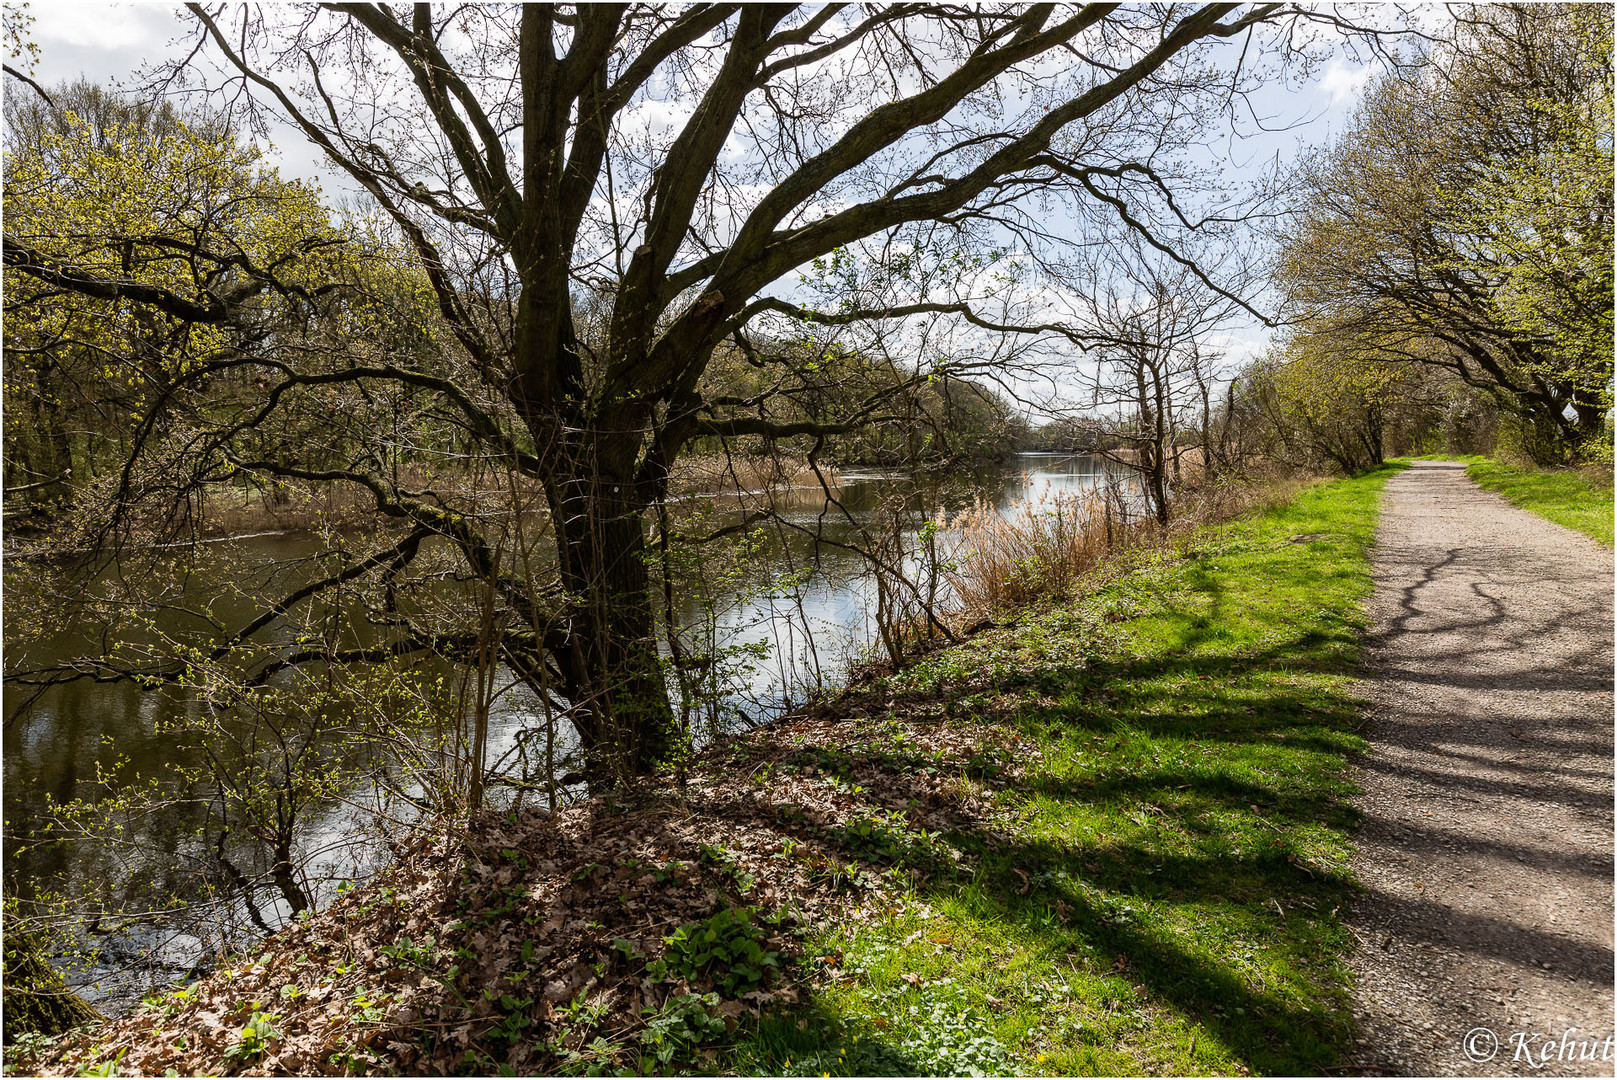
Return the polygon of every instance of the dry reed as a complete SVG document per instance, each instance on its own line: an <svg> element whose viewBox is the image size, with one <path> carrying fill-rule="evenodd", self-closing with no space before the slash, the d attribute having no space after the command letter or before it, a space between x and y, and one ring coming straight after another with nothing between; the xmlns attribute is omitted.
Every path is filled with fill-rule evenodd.
<svg viewBox="0 0 1617 1080"><path fill-rule="evenodd" d="M787 455L740 455L701 454L682 457L675 464L670 475L670 490L677 493L696 494L758 493L785 488L820 485L822 479L835 488L840 482L840 473L823 465L819 472L804 458Z"/></svg>
<svg viewBox="0 0 1617 1080"><path fill-rule="evenodd" d="M200 534L208 537L231 536L260 531L291 532L331 528L345 529L377 523L376 497L367 488L351 483L317 484L265 482L257 485L215 485L201 494ZM446 468L434 469L416 464L400 468L386 478L401 490L453 502L464 516L497 519L510 515L516 507L525 512L544 507L544 494L537 481L527 477L514 477L501 471Z"/></svg>
<svg viewBox="0 0 1617 1080"><path fill-rule="evenodd" d="M1182 492L1173 504L1169 525L1163 526L1112 487L1080 495L1046 494L1003 511L983 502L943 523L951 542L945 575L955 604L949 621L962 626L985 617L1008 614L1100 584L1111 576L1107 571L1125 567L1128 553L1160 549L1198 528L1227 521L1248 511L1287 502L1306 481L1299 477L1249 484L1229 482L1205 485Z"/></svg>

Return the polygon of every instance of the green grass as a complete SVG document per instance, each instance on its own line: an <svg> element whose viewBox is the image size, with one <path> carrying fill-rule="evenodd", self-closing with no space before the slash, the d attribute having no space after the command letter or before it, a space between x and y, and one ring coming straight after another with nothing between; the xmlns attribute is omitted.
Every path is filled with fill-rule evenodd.
<svg viewBox="0 0 1617 1080"><path fill-rule="evenodd" d="M1353 688L1379 492L1397 466L1309 490L1286 507L1196 535L1180 551L1152 556L1104 590L941 652L890 680L897 709L908 695L951 697L986 714L1019 699L1006 718L1041 754L1025 775L999 792L982 828L945 838L974 858L973 869L923 883L811 939L812 1002L797 1011L768 1016L748 1031L722 1067L762 1074L1315 1074L1338 1067L1352 1036L1343 956L1351 941L1337 914L1350 895L1347 754L1361 747Z"/></svg>
<svg viewBox="0 0 1617 1080"><path fill-rule="evenodd" d="M1612 487L1594 487L1576 470L1565 469L1549 470L1516 465L1485 457L1458 458L1467 462L1467 475L1485 489L1497 492L1513 504L1553 522L1587 535L1608 547L1613 546L1614 501Z"/></svg>

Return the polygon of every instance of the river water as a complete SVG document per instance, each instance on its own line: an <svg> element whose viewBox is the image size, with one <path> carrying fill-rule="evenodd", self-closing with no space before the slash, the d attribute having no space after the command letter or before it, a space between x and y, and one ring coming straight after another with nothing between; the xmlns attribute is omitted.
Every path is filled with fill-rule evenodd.
<svg viewBox="0 0 1617 1080"><path fill-rule="evenodd" d="M179 977L210 953L292 915L280 898L259 894L250 911L221 879L217 857L222 851L251 876L265 870L266 854L244 840L198 837L208 793L175 778L172 768L202 761L199 748L177 745L171 723L208 706L192 693L84 680L52 688L33 701L8 685L4 737L5 873L9 892L33 896L59 891L73 905L100 897L109 911L154 911L170 896L220 896L204 917L137 919L98 939L103 955L74 969L87 996L114 1008L149 984ZM846 473L831 504L817 488L786 492L774 503L779 522L761 531L748 549L695 563L695 582L678 597L689 649L718 659L706 672L718 700L697 719L699 742L702 724L730 728L766 722L790 704L837 686L851 664L868 656L877 637L875 587L865 559L843 546L870 538L898 505L907 507L910 540L923 515L943 516L973 506L1011 516L1045 500L1088 492L1107 477L1100 462L1084 456L1027 454L920 489L908 478L880 473ZM347 790L303 814L296 848L317 899L374 869L387 855L366 823L375 791ZM75 799L106 800L105 822L119 842L111 847L33 846L28 838L51 803ZM271 535L234 540L217 548L233 575L249 577L260 567L310 565L324 542L312 535ZM512 759L522 734L538 724L538 702L521 687L507 687L491 705L489 760ZM85 646L83 628L47 624L7 669L62 660ZM183 594L212 590L212 615L233 626L251 616L253 589L191 580ZM17 597L48 586L25 564L7 569L7 617ZM153 634L184 633L197 625L184 602L154 616ZM146 781L165 785L166 804L119 806L116 795ZM734 512L716 499L710 517L722 525ZM191 578L209 573L205 558L188 567ZM920 571L912 554L903 564L913 577Z"/></svg>

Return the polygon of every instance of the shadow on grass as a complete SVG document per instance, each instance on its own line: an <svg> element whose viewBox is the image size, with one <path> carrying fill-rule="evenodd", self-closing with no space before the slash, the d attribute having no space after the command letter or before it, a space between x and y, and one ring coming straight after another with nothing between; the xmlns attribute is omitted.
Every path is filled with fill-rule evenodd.
<svg viewBox="0 0 1617 1080"><path fill-rule="evenodd" d="M1357 672L1376 493L1391 469L1302 498L1233 537L1210 535L1190 558L1154 560L1051 617L1047 630L1031 615L1017 632L913 674L912 684L975 700L984 718L1014 726L1040 750L999 804L1016 821L961 822L945 839L976 857L971 871L921 880L917 897L954 929L948 949L902 951L922 934L902 935L882 970L869 978L867 1002L912 1003L921 991L895 983L895 971L944 984L1020 1045L1024 1072L1033 1067L1034 1049L1049 1049L1067 1071L1326 1073L1340 1068L1353 1033L1342 959L1351 940L1338 915L1355 888L1347 873L1347 835L1357 821L1345 768L1364 722L1349 681ZM1064 966L1073 972L1061 1018L1045 1016L1037 999L1015 1000L1018 973ZM877 1042L894 1041L866 1027L850 981L816 1021L850 1025ZM850 948L877 929L861 925L846 938ZM884 707L902 716L907 705L900 691Z"/></svg>
<svg viewBox="0 0 1617 1080"><path fill-rule="evenodd" d="M1240 919L1244 929L1268 934L1267 949L1284 954L1293 964L1324 959L1335 933L1316 917L1321 904L1328 911L1348 899L1351 885L1343 877L1321 871L1304 883L1305 872L1277 850L1243 860L1176 858L1133 844L1103 848L1022 842L996 851L974 885L971 903L983 916L1027 923L1041 923L1058 900L1065 915L1059 937L1068 948L1110 955L1119 976L1145 989L1154 999L1199 1024L1255 1072L1306 1075L1333 1068L1349 1032L1347 1020L1335 1010L1324 1010L1284 983L1256 990L1252 984L1259 969L1211 949L1186 948L1193 938L1157 924L1152 911L1171 906L1196 911L1249 907L1260 914ZM1036 885L1021 886L1013 867L1033 872ZM1300 897L1314 905L1312 913L1297 906Z"/></svg>
<svg viewBox="0 0 1617 1080"><path fill-rule="evenodd" d="M1196 1025L1227 1054L1259 1073L1315 1074L1335 1069L1351 1033L1340 977L1332 972L1346 935L1334 915L1352 893L1346 874L1326 866L1313 842L1321 829L1340 836L1358 821L1339 773L1343 755L1360 744L1351 731L1359 718L1351 698L1315 685L1281 691L1261 681L1276 670L1342 673L1341 642L1331 635L1302 635L1234 659L1193 655L1052 669L1072 687L1059 707L1015 718L1055 761L1023 777L1014 796L1057 822L1066 813L1114 821L1135 835L1114 835L1110 825L1044 838L1012 837L974 823L946 832L947 841L978 856L975 873L934 878L916 889L922 900L960 904L978 922L1018 927L1012 934L1057 961L1079 958L1103 979L1125 981L1159 1008ZM806 1012L763 1021L753 1041L772 1069L854 1075L926 1075L930 1062L896 1051L882 1032L866 1030L858 1059L831 1054L851 1044L817 1045L834 1016L817 1005ZM920 763L872 754L867 762L890 770ZM860 755L838 750L827 758L857 770ZM1174 763L1144 764L1153 752L1177 752ZM1102 708L1095 695L1129 685ZM1216 934L1199 934L1202 921L1219 924ZM1129 821L1130 815L1148 815L1145 830ZM1250 945L1258 941L1265 955L1255 959Z"/></svg>
<svg viewBox="0 0 1617 1080"><path fill-rule="evenodd" d="M819 1005L812 1004L789 1013L766 1015L759 1020L749 1035L754 1054L764 1061L775 1064L783 1074L813 1076L824 1074L856 1076L928 1076L927 1063L878 1039L848 1040L835 1034L840 1028L838 1018Z"/></svg>

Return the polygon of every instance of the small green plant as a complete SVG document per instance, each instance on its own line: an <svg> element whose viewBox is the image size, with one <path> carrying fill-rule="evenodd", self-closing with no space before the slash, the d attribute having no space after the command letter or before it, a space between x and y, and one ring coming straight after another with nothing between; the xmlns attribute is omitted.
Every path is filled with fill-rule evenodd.
<svg viewBox="0 0 1617 1080"><path fill-rule="evenodd" d="M708 1010L718 1005L719 997L715 992L702 995L689 993L673 997L658 1010L646 1010L647 1024L639 1039L646 1052L641 1058L640 1067L643 1073L658 1072L692 1050L725 1034L727 1027L724 1020Z"/></svg>
<svg viewBox="0 0 1617 1080"><path fill-rule="evenodd" d="M519 997L506 993L500 995L497 1001L497 1006L504 1014L489 1034L491 1038L501 1040L513 1044L521 1040L523 1029L532 1025L533 1021L526 1015L526 1011L534 1004L536 999Z"/></svg>
<svg viewBox="0 0 1617 1080"><path fill-rule="evenodd" d="M838 831L841 842L858 858L901 865L925 866L935 861L939 848L937 836L932 832L913 826L901 811L869 812L850 821Z"/></svg>
<svg viewBox="0 0 1617 1080"><path fill-rule="evenodd" d="M355 1010L352 1019L362 1022L378 1022L385 1016L384 1004L386 995L369 991L361 988L354 994L353 1003Z"/></svg>
<svg viewBox="0 0 1617 1080"><path fill-rule="evenodd" d="M279 1036L273 1024L280 1018L276 1014L263 1012L254 1009L247 1023L240 1030L240 1039L225 1051L226 1059L244 1061L249 1061L259 1056L266 1050L269 1043Z"/></svg>
<svg viewBox="0 0 1617 1080"><path fill-rule="evenodd" d="M58 1036L37 1032L17 1032L8 1047L7 1060L5 1064L5 1075L14 1075L24 1071L17 1063L39 1058L54 1048L58 1040Z"/></svg>
<svg viewBox="0 0 1617 1080"><path fill-rule="evenodd" d="M724 848L704 843L699 845L699 858L701 862L714 868L720 877L730 883L743 896L751 891L755 883L755 876L742 870L731 853Z"/></svg>
<svg viewBox="0 0 1617 1080"><path fill-rule="evenodd" d="M879 877L860 866L857 861L843 862L835 858L827 858L816 855L810 857L806 862L809 880L817 885L823 884L834 891L845 891L852 892L873 887L879 883Z"/></svg>
<svg viewBox="0 0 1617 1080"><path fill-rule="evenodd" d="M400 936L394 944L381 946L378 950L382 955L392 958L400 963L425 968L432 966L435 956L436 939L430 935L418 943L413 941L407 936Z"/></svg>
<svg viewBox="0 0 1617 1080"><path fill-rule="evenodd" d="M678 860L673 860L654 869L654 880L660 884L670 881L677 881L688 868L686 863Z"/></svg>
<svg viewBox="0 0 1617 1080"><path fill-rule="evenodd" d="M112 1059L98 1064L81 1068L76 1075L91 1077L111 1077L119 1075L118 1067L127 1050L120 1050Z"/></svg>
<svg viewBox="0 0 1617 1080"><path fill-rule="evenodd" d="M764 980L767 969L779 967L779 954L762 948L762 931L753 921L757 911L754 907L722 909L704 920L683 925L663 940L667 948L664 956L648 965L648 974L655 979L684 978L690 981L707 974L726 996L734 997L756 988Z"/></svg>

